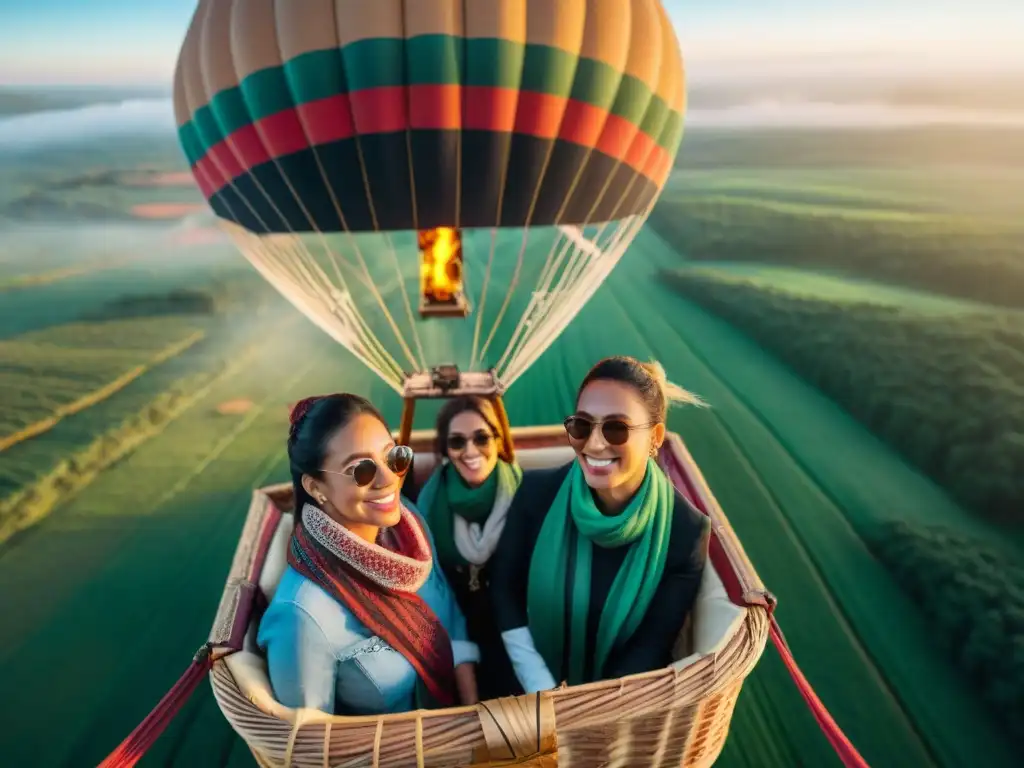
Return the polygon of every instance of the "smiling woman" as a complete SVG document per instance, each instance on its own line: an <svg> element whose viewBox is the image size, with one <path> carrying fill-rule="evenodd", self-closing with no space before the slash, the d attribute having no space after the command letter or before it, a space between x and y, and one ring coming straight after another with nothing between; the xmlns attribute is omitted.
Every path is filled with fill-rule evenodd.
<svg viewBox="0 0 1024 768"><path fill-rule="evenodd" d="M465 620L435 560L432 541L418 514L401 503L400 485L413 460L408 446L396 445L382 416L368 400L347 393L303 400L293 409L288 447L298 518L288 551L288 567L259 626L258 645L266 651L270 680L277 698L286 706L311 708L334 714L373 714L477 702L474 664L478 659L477 647L467 640Z"/></svg>
<svg viewBox="0 0 1024 768"><path fill-rule="evenodd" d="M479 683L481 698L488 699L516 692L516 679L494 620L491 597L491 559L506 523L508 512L522 477L522 471L507 452L506 435L491 400L479 396L465 395L449 400L439 413L436 423L435 453L441 460L417 498L437 543L438 559L467 619L470 639L478 645L481 657Z"/></svg>
<svg viewBox="0 0 1024 768"><path fill-rule="evenodd" d="M654 459L665 438L665 416L670 400L701 404L700 399L668 383L659 364L645 365L627 356L603 359L586 375L578 393L576 413L564 423L577 459L564 466L525 474L494 559L493 594L498 625L518 679L528 693L555 687L560 680L575 685L654 670L671 662L673 645L697 598L709 546L709 522L674 487Z"/></svg>

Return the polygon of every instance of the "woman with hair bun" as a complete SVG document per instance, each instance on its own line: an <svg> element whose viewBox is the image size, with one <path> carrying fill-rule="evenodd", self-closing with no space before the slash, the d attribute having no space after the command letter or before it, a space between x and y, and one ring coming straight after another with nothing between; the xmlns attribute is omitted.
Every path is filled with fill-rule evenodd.
<svg viewBox="0 0 1024 768"><path fill-rule="evenodd" d="M670 664L673 645L695 603L708 551L710 523L674 486L654 460L665 438L667 406L675 402L704 405L699 398L668 382L659 363L644 364L630 357L611 357L598 362L583 379L577 394L575 413L565 420L565 430L577 457L565 466L525 473L493 561L492 592L499 629L520 683L528 693L554 687L562 680L574 685L653 670Z"/></svg>
<svg viewBox="0 0 1024 768"><path fill-rule="evenodd" d="M495 624L490 596L490 561L506 523L508 511L522 478L522 470L501 453L506 435L491 400L478 396L461 396L449 400L439 412L436 422L435 452L441 461L416 499L437 543L438 559L467 619L470 639L479 646L481 657L478 679L481 698L487 699L511 693L517 686L514 672Z"/></svg>
<svg viewBox="0 0 1024 768"><path fill-rule="evenodd" d="M259 627L257 643L266 653L271 684L278 700L286 706L349 715L378 714L476 703L475 663L480 659L478 649L467 637L465 620L439 566L430 534L416 512L403 503L399 488L414 456L408 446L396 445L382 416L370 402L351 393L306 399L293 408L288 449L295 499L295 529L289 545L288 565Z"/></svg>

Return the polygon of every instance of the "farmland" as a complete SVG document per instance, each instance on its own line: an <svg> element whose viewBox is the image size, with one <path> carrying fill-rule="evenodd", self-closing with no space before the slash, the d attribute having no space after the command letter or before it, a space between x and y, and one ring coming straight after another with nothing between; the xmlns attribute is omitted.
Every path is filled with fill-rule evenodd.
<svg viewBox="0 0 1024 768"><path fill-rule="evenodd" d="M701 171L678 175L671 183L649 222L673 246L694 260L765 263L819 269L1011 307L1024 307L1024 174L1021 164L1004 166L994 162L981 168L940 168L932 176L901 168L859 167L765 173L739 168L717 173Z"/></svg>
<svg viewBox="0 0 1024 768"><path fill-rule="evenodd" d="M1 344L77 338L96 326L152 328L152 344L138 337L107 359L102 345L93 358L82 345L47 362L57 380L66 371L65 403L86 397L195 328L204 340L142 373L132 383L0 454L4 467L17 465L16 487L50 495L50 509L0 547L0 612L17 620L0 624L0 696L11 705L0 738L0 752L17 765L93 765L128 732L171 685L207 634L253 487L288 477L282 449L288 403L310 393L347 389L371 396L397 422L399 399L337 345L254 281L245 263L218 245L176 246L174 224L132 218L136 204L189 204L185 190L161 196L133 176L142 164L152 176L175 170L158 147L142 162L127 149L88 168L39 162L40 198L25 189L9 200L46 199L45 211L67 213L64 254L41 266L6 251L0 274L46 274L76 262L70 244L91 227L122 227L125 264L9 290L0 303ZM921 469L846 411L840 397L789 366L739 321L718 316L661 278L684 267L709 284L789 291L795 301L909 313L913 321L955 326L999 298L952 290L826 259L787 260L755 248L760 228L747 246L700 254L679 245L658 221L640 235L619 267L561 338L511 390L506 403L515 424L552 423L564 418L577 381L597 358L617 352L660 359L673 380L705 397L711 409L673 412L669 426L683 435L767 585L780 599L779 618L800 665L837 720L872 766L1016 766L1017 747L984 705L993 692L977 690L936 635L936 611L919 609L912 572L900 573L884 544L893 526L934 527L1008 559L1020 556L1004 527L960 505ZM971 193L956 199L931 183L929 172L907 168L777 170L725 166L688 170L665 195L665 208L700 186L700 195L753 196L771 216L832 217L836 209L886 222L872 237L942 214L975 227L982 216L1010 227L1008 194L985 209ZM731 767L836 766L836 760L770 648L741 694L721 766ZM203 685L142 765L249 766L253 760L223 720L207 686ZM419 329L427 351L443 358L472 335L433 323ZM0 233L7 243L45 243L52 234L12 224ZM62 189L61 178L101 178L105 166L117 171L114 188L90 182ZM707 165L721 136L698 134L683 145L710 148L697 164ZM817 321L787 326L795 340L825 332ZM982 187L998 175L986 165L969 178ZM786 138L762 137L762 156L769 157ZM512 279L510 258L493 278L500 286ZM190 312L173 312L175 298L189 297ZM734 137L737 161L753 151ZM30 180L35 171L24 162L15 172ZM470 261L467 274L479 281L481 265ZM428 426L430 409L423 409L417 426ZM786 233L790 218L770 219ZM77 358L87 376L70 374ZM984 154L984 141L965 153Z"/></svg>
<svg viewBox="0 0 1024 768"><path fill-rule="evenodd" d="M150 369L183 352L204 337L205 331L190 318L167 318L72 324L23 335L0 343L0 352L5 369L0 375L0 387L4 392L4 401L0 411L0 451L50 429L62 418L82 410L111 396Z"/></svg>

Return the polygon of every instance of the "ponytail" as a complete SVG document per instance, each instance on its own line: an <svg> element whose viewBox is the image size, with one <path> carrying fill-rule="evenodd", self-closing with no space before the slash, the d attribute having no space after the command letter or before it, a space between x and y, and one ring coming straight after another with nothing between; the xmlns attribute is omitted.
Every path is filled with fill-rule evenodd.
<svg viewBox="0 0 1024 768"><path fill-rule="evenodd" d="M641 363L641 367L645 370L661 391L666 409L670 408L675 404L688 405L698 407L708 407L707 403L697 395L668 380L665 370L660 362L653 360L646 363Z"/></svg>

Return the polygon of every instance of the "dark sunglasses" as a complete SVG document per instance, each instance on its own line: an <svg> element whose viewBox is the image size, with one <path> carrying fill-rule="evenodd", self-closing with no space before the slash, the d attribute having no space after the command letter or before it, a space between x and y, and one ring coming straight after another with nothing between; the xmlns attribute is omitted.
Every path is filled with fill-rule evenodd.
<svg viewBox="0 0 1024 768"><path fill-rule="evenodd" d="M564 421L564 426L570 441L584 443L589 439L595 426L599 428L604 440L609 444L615 446L624 445L629 439L631 431L655 426L656 422L638 425L631 425L619 419L613 419L605 421L597 421L581 416L571 416Z"/></svg>
<svg viewBox="0 0 1024 768"><path fill-rule="evenodd" d="M379 464L373 458L364 458L351 465L341 472L335 472L328 470L321 470L328 473L345 475L352 477L357 486L364 487L371 484L379 471ZM414 455L413 451L409 446L401 445L396 445L388 451L385 461L386 465L392 472L400 477L405 475L409 471Z"/></svg>
<svg viewBox="0 0 1024 768"><path fill-rule="evenodd" d="M492 434L483 430L477 430L469 440L466 436L458 434L449 435L447 442L448 449L452 451L460 451L466 448L470 440L478 448L482 449L488 446L494 438Z"/></svg>

